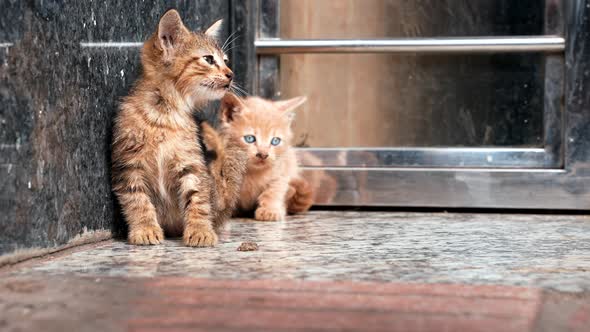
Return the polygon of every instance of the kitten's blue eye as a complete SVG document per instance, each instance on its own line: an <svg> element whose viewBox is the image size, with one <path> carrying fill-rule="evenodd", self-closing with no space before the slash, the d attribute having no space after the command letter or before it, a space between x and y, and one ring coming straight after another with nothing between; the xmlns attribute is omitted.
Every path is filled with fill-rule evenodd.
<svg viewBox="0 0 590 332"><path fill-rule="evenodd" d="M272 138L271 143L274 146L276 146L280 144L281 142L281 138L277 137L273 137L275 138Z"/></svg>
<svg viewBox="0 0 590 332"><path fill-rule="evenodd" d="M255 142L256 141L256 137L252 135L247 135L243 137L245 142L250 144Z"/></svg>

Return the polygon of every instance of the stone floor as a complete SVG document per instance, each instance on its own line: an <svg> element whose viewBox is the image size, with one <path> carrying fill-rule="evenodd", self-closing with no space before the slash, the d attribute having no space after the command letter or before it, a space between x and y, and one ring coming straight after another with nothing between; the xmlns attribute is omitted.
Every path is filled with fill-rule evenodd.
<svg viewBox="0 0 590 332"><path fill-rule="evenodd" d="M195 331L456 331L590 331L590 217L562 215L335 212L316 212L307 215L291 217L287 222L269 223L235 220L222 232L219 247L207 249L186 248L176 239L167 240L162 246L134 247L122 241L112 240L0 269L0 330L62 330ZM242 252L236 250L243 241L257 242L258 251Z"/></svg>

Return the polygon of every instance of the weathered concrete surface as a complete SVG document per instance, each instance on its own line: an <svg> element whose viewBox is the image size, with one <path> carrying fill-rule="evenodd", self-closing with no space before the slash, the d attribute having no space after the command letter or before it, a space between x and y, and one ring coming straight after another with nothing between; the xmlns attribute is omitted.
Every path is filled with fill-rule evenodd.
<svg viewBox="0 0 590 332"><path fill-rule="evenodd" d="M161 246L136 247L114 240L62 252L0 269L0 330L7 331L285 331L590 331L590 219L585 216L413 213L313 212L305 216L294 217L285 222L265 223L242 220L232 222L222 234L219 247L207 249L186 248L177 240L168 240ZM236 249L244 240L258 243L259 251L240 252Z"/></svg>
<svg viewBox="0 0 590 332"><path fill-rule="evenodd" d="M45 258L52 254L59 252L60 253L66 252L70 249L74 248L77 249L85 246L89 244L97 244L103 241L112 239L112 234L110 231L102 230L97 231L83 232L82 234L71 239L66 244L55 247L43 248L30 248L17 250L9 254L1 255L0 258L0 268L7 265L13 265L25 261L30 262L37 258Z"/></svg>
<svg viewBox="0 0 590 332"><path fill-rule="evenodd" d="M124 242L113 242L101 247L48 261L19 272L23 274L59 275L64 274L110 276L168 276L185 275L206 278L275 279L386 281L437 283L496 284L539 287L568 292L590 291L590 216L414 213L316 212L304 216L296 216L279 223L262 223L245 220L232 222L220 237L220 245L215 248L197 250L185 247L177 240L168 240L161 246L137 247L128 245ZM259 250L254 252L236 252L237 247L244 241L258 242Z"/></svg>

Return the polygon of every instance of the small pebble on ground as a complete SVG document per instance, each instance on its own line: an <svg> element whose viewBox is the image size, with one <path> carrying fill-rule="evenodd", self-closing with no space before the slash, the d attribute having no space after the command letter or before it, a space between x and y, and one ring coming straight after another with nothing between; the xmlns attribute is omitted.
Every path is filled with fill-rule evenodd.
<svg viewBox="0 0 590 332"><path fill-rule="evenodd" d="M258 244L254 242L243 242L237 249L237 251L257 251L258 249Z"/></svg>

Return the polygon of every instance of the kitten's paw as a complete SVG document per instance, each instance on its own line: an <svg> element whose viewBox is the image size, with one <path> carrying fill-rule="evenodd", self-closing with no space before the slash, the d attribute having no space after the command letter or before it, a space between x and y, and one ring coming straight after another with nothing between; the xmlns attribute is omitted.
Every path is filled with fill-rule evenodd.
<svg viewBox="0 0 590 332"><path fill-rule="evenodd" d="M164 239L164 235L163 231L159 225L155 224L149 224L145 225L137 226L131 228L128 235L128 240L130 244L137 245L151 245L160 244Z"/></svg>
<svg viewBox="0 0 590 332"><path fill-rule="evenodd" d="M260 207L256 209L255 214L255 220L262 221L280 221L284 220L285 216L285 211L282 209Z"/></svg>
<svg viewBox="0 0 590 332"><path fill-rule="evenodd" d="M218 238L216 233L211 227L203 226L198 226L194 227L187 227L184 232L183 237L183 241L186 246L197 247L211 247L215 246L218 242Z"/></svg>

